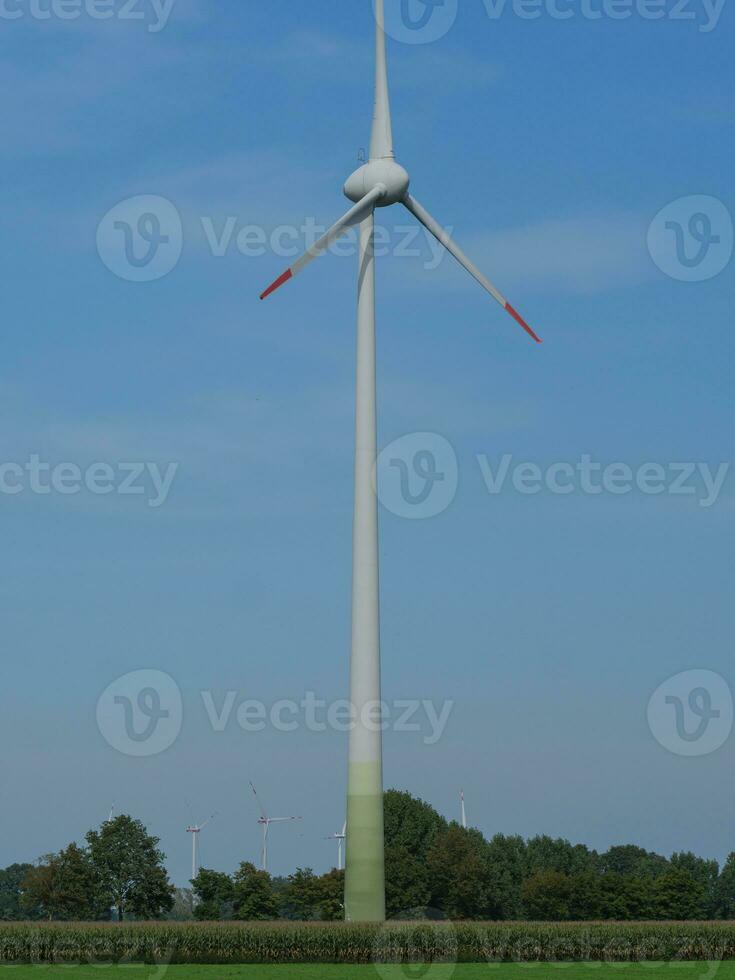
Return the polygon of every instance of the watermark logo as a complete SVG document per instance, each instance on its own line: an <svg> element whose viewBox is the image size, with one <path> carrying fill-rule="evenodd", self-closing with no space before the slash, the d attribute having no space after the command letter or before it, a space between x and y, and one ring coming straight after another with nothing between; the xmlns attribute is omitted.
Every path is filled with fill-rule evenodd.
<svg viewBox="0 0 735 980"><path fill-rule="evenodd" d="M389 0L385 11L383 27L386 34L395 40L409 44L424 44L436 41L446 35L455 23L458 11L458 0ZM373 1L377 18L377 4Z"/></svg>
<svg viewBox="0 0 735 980"><path fill-rule="evenodd" d="M183 226L179 212L174 204L163 196L148 194L124 200L109 211L100 222L97 231L97 248L103 263L119 278L134 282L147 282L162 278L175 268L183 252ZM203 247L216 259L237 255L247 258L258 258L270 255L291 261L312 248L328 230L327 226L308 215L300 225L279 225L271 228L244 222L236 214L218 218L202 215L187 230L188 240L195 247ZM373 251L376 257L392 256L396 258L422 259L423 268L430 271L438 268L448 253L427 230L413 224L377 223L374 230ZM358 254L358 229L350 228L326 250L331 254L344 259Z"/></svg>
<svg viewBox="0 0 735 980"><path fill-rule="evenodd" d="M733 251L733 223L729 211L719 199L704 195L692 195L672 201L659 211L649 226L647 240L650 255L660 270L673 279L689 282L698 282L710 279L722 272L729 262Z"/></svg>
<svg viewBox="0 0 735 980"><path fill-rule="evenodd" d="M712 671L699 669L681 672L666 680L658 687L649 700L647 712L649 728L658 742L672 753L683 756L698 756L712 753L723 745L730 734L733 723L733 701L730 687L722 676Z"/></svg>
<svg viewBox="0 0 735 980"><path fill-rule="evenodd" d="M511 454L505 454L496 461L483 454L478 454L477 459L487 492L493 496L509 491L531 496L544 492L564 496L577 493L594 496L606 494L622 496L636 492L646 495L686 496L696 499L699 507L708 508L717 503L726 481L731 465L725 461L716 466L703 462L685 461L663 464L651 461L632 466L622 461L604 463L594 460L590 454L583 454L577 462L557 461L543 466L531 461L516 461Z"/></svg>
<svg viewBox="0 0 735 980"><path fill-rule="evenodd" d="M312 249L329 228L310 216L305 217L301 225L280 225L268 230L261 225L246 224L231 214L225 219L216 221L211 216L200 216L200 222L206 245L213 257L222 258L236 251L245 258L259 258L270 254L286 259L293 259ZM435 270L445 258L447 252L426 229L412 225L393 224L385 225L379 222L375 225L373 237L373 253L376 258L390 255L397 258L424 258L423 269ZM358 255L358 228L353 227L348 229L325 250L332 255L344 258ZM453 229L449 225L446 229L450 235Z"/></svg>
<svg viewBox="0 0 735 980"><path fill-rule="evenodd" d="M402 977L408 980L450 980L455 975L459 956L459 944L456 925L447 919L442 911L428 906L421 906L402 910L381 925L373 940L371 956L374 970L382 980L397 980ZM431 957L427 956L427 940L432 948Z"/></svg>
<svg viewBox="0 0 735 980"><path fill-rule="evenodd" d="M454 500L458 486L458 462L453 447L443 436L428 432L419 432L406 435L389 444L379 455L376 466L377 490L379 501L394 515L411 519L426 519L436 516L446 510Z"/></svg>
<svg viewBox="0 0 735 980"><path fill-rule="evenodd" d="M97 247L100 257L109 270L121 279L136 282L148 282L161 279L174 269L180 258L183 246L183 229L179 212L168 199L155 195L140 195L120 202L103 217L97 229Z"/></svg>
<svg viewBox="0 0 735 980"><path fill-rule="evenodd" d="M31 454L27 461L0 461L0 496L14 496L29 493L43 496L53 494L65 496L87 493L100 496L112 494L145 497L148 507L159 508L166 502L179 467L178 462L171 462L164 467L154 462L119 462L114 465L101 461L94 461L84 468L70 461L53 463L44 460L37 454Z"/></svg>
<svg viewBox="0 0 735 980"><path fill-rule="evenodd" d="M52 20L67 21L77 21L84 18L94 21L108 21L113 19L123 22L132 21L145 23L148 33L158 33L166 27L172 12L176 0L0 0L0 20L13 21L24 19L30 19L43 22Z"/></svg>
<svg viewBox="0 0 735 980"><path fill-rule="evenodd" d="M347 700L328 701L318 697L314 691L307 691L300 700L280 699L268 705L260 700L242 697L237 690L229 690L221 697L211 690L201 691L202 701L212 732L223 732L235 725L248 734L260 733L269 728L275 731L287 733L305 730L314 733L332 732L349 733L359 726L370 732L390 732L420 736L424 745L433 746L442 738L454 708L454 702L448 699L438 704L429 699L395 699L389 702L369 700L359 706Z"/></svg>
<svg viewBox="0 0 735 980"><path fill-rule="evenodd" d="M537 20L545 16L557 21L566 21L577 17L589 21L621 21L637 18L648 21L662 20L694 22L699 33L708 33L716 29L726 0L662 0L483 0L490 20L498 20L507 13L523 20Z"/></svg>
<svg viewBox="0 0 735 980"><path fill-rule="evenodd" d="M149 757L159 754L169 748L175 741L181 730L183 718L183 707L181 693L175 681L166 673L156 670L140 670L123 675L107 687L98 700L96 714L98 728L109 745L124 755L138 757Z"/></svg>

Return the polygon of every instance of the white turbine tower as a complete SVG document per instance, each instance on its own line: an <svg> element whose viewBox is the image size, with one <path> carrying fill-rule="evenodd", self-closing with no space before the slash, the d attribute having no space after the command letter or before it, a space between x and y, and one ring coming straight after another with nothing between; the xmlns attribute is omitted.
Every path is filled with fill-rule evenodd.
<svg viewBox="0 0 735 980"><path fill-rule="evenodd" d="M465 808L465 800L463 790L460 793L461 819L461 826L465 829L467 828L467 824Z"/></svg>
<svg viewBox="0 0 735 980"><path fill-rule="evenodd" d="M283 822L301 820L301 816L271 817L268 816L259 798L252 781L250 785L259 807L262 816L256 822L263 827L263 838L261 860L262 858L262 870L267 872L267 849L269 829L271 823Z"/></svg>
<svg viewBox="0 0 735 980"><path fill-rule="evenodd" d="M377 452L376 407L374 219L374 209L402 203L536 342L541 342L531 328L437 222L409 192L409 173L395 161L389 99L384 22L384 0L374 0L376 15L376 65L375 100L369 161L348 178L343 192L355 205L260 295L263 300L327 250L348 229L359 224L357 315L357 343L353 545L351 701L358 719L350 731L348 781L345 910L347 920L382 921L385 917L382 761L382 736L375 717L380 698L378 535L377 501L373 481Z"/></svg>
<svg viewBox="0 0 735 980"><path fill-rule="evenodd" d="M192 880L197 877L199 870L199 836L202 830L214 819L217 814L213 813L210 817L201 824L192 824L186 828L186 832L192 834Z"/></svg>
<svg viewBox="0 0 735 980"><path fill-rule="evenodd" d="M327 840L338 840L338 857L337 870L343 870L343 865L342 861L343 853L343 844L346 839L347 821L345 822L341 833L335 833L325 838Z"/></svg>

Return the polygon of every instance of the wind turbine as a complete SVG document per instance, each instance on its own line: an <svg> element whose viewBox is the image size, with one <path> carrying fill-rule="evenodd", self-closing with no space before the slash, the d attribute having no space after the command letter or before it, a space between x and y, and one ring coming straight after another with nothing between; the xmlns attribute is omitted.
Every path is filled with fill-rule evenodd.
<svg viewBox="0 0 735 980"><path fill-rule="evenodd" d="M343 870L342 858L343 854L343 844L346 838L347 820L345 822L341 833L335 833L324 838L328 840L338 840L338 859L337 870Z"/></svg>
<svg viewBox="0 0 735 980"><path fill-rule="evenodd" d="M443 228L409 192L410 174L395 161L389 95L384 22L384 0L374 0L376 17L376 56L375 97L369 161L352 174L343 186L344 195L355 204L330 229L260 295L263 300L327 250L348 229L359 224L357 314L357 340L352 603L351 698L355 720L350 730L348 779L345 913L348 920L383 921L385 917L382 745L381 725L374 724L380 700L379 601L377 501L373 481L377 453L376 404L374 215L375 209L402 203L537 343L539 337L484 274L477 268Z"/></svg>
<svg viewBox="0 0 735 980"><path fill-rule="evenodd" d="M465 808L465 800L463 790L460 793L461 817L461 826L465 829L467 828L467 824Z"/></svg>
<svg viewBox="0 0 735 980"><path fill-rule="evenodd" d="M303 819L299 816L270 817L266 814L265 810L259 798L252 782L249 782L262 816L256 822L263 827L262 862L262 870L267 872L267 847L269 828L271 823L293 821Z"/></svg>
<svg viewBox="0 0 735 980"><path fill-rule="evenodd" d="M217 814L213 813L210 817L201 824L192 824L186 828L186 832L192 834L192 880L197 877L199 870L199 833L215 818Z"/></svg>

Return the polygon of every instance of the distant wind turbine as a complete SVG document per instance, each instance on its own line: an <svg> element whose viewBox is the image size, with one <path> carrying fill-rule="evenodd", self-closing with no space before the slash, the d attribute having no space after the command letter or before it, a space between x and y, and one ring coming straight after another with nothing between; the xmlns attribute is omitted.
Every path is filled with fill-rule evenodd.
<svg viewBox="0 0 735 980"><path fill-rule="evenodd" d="M271 823L293 821L303 819L299 816L273 817L268 817L251 780L250 785L261 813L261 817L256 822L263 827L262 862L262 870L267 872L267 849L269 828Z"/></svg>
<svg viewBox="0 0 735 980"><path fill-rule="evenodd" d="M467 827L466 815L465 808L465 800L463 791L460 792L461 816L461 825L465 830Z"/></svg>
<svg viewBox="0 0 735 980"><path fill-rule="evenodd" d="M377 25L375 53L375 97L369 160L348 178L342 190L353 205L327 232L265 289L260 298L268 297L329 250L330 246L353 227L358 229L357 334L353 546L351 684L350 700L358 719L349 732L345 914L349 921L384 921L385 915L384 843L382 753L382 727L371 710L368 724L365 708L381 704L380 659L378 511L374 480L377 452L374 211L398 204L409 211L535 342L541 340L506 298L469 258L438 221L409 193L410 175L395 159L387 74L384 0L374 0ZM448 174L444 185L460 190L478 207L478 189L469 183L460 159L456 170ZM369 8L368 0L353 6L361 12ZM292 307L291 317L299 316L299 307ZM474 152L471 142L464 154Z"/></svg>
<svg viewBox="0 0 735 980"><path fill-rule="evenodd" d="M199 868L199 833L218 815L214 812L210 817L201 824L192 824L186 828L186 832L192 834L192 881L198 876Z"/></svg>
<svg viewBox="0 0 735 980"><path fill-rule="evenodd" d="M338 840L338 857L337 870L343 870L343 847L346 837L347 822L345 822L341 833L335 833L324 838L328 840Z"/></svg>

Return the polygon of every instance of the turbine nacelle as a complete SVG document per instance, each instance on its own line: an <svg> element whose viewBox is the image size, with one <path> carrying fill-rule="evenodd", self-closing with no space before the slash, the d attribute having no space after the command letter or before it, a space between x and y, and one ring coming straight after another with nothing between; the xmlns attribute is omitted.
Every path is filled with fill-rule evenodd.
<svg viewBox="0 0 735 980"><path fill-rule="evenodd" d="M371 161L361 167L348 178L343 189L345 196L350 200L356 203L362 201L368 193L379 188L384 189L382 196L374 203L378 207L389 206L403 201L408 191L410 180L409 173L392 159L385 158Z"/></svg>

